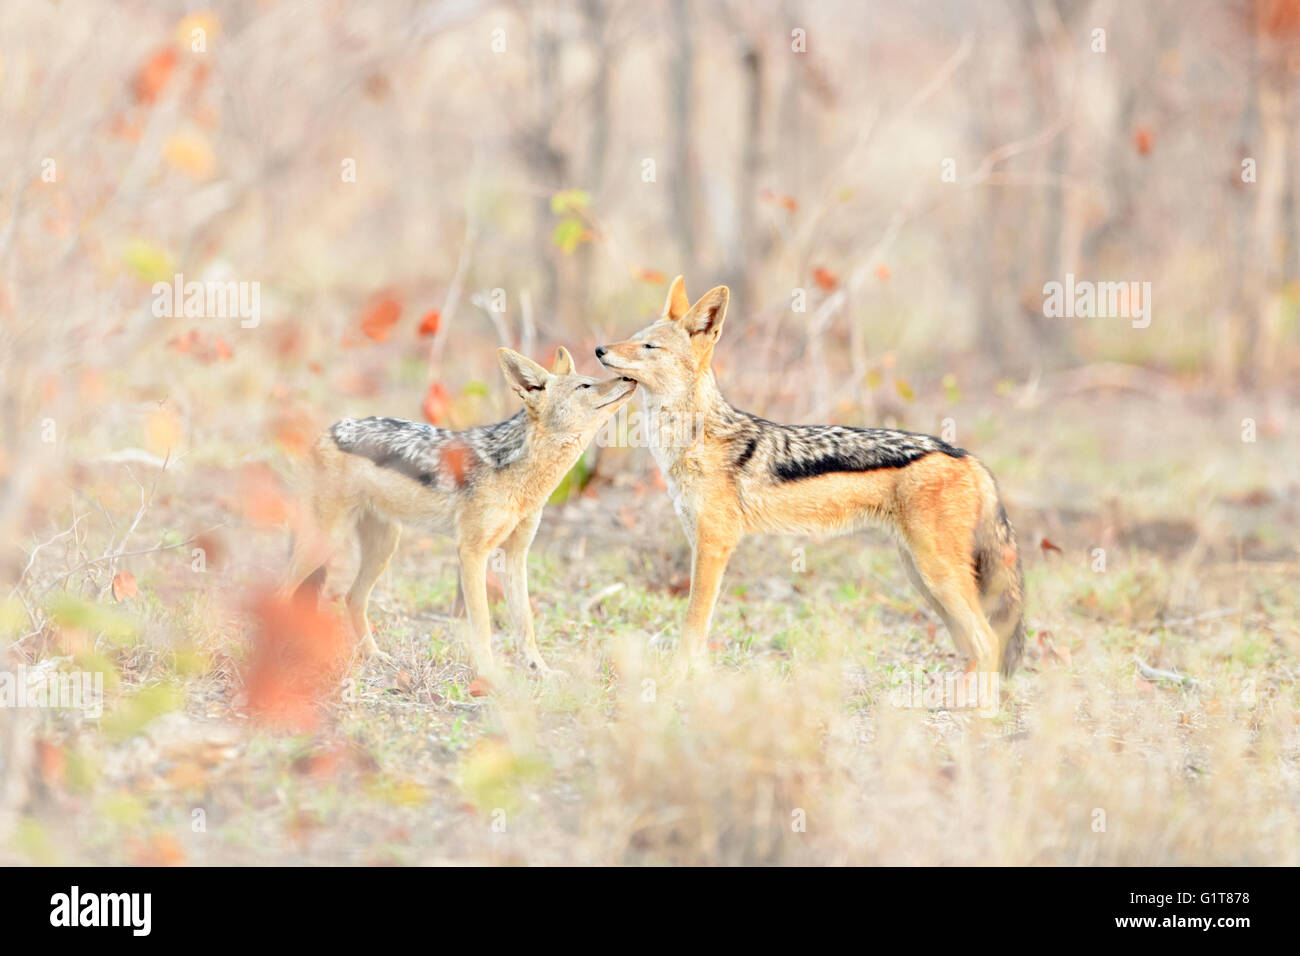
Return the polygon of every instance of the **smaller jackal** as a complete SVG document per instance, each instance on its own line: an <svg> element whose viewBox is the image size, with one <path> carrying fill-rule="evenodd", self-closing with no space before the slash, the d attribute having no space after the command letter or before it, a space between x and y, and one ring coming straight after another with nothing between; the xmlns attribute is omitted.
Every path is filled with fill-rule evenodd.
<svg viewBox="0 0 1300 956"><path fill-rule="evenodd" d="M360 542L360 563L346 601L354 629L365 654L378 653L366 612L371 590L397 547L401 524L456 537L461 587L469 617L474 664L480 672L492 670L491 625L486 589L487 561L497 547L504 550L504 591L514 633L530 670L548 672L537 648L527 588L526 559L546 501L598 431L636 389L635 382L620 378L601 381L574 373L571 355L561 346L551 371L510 349L499 349L499 359L506 381L522 400L525 408L506 421L455 432L395 418L344 419L334 424L313 445L309 477L310 512L297 538L280 593L290 595L311 576L321 574L353 530Z"/></svg>
<svg viewBox="0 0 1300 956"><path fill-rule="evenodd" d="M681 646L686 659L704 654L711 617L726 564L743 535L759 533L850 533L876 523L894 531L909 578L947 625L957 647L979 671L1012 674L1021 658L1023 585L1015 536L991 474L974 456L935 437L892 429L778 424L732 407L719 392L710 363L726 317L729 293L725 286L716 287L691 305L679 276L670 288L661 318L625 341L595 349L598 359L608 368L639 383L660 436L671 430L683 440L656 440L653 428L650 445L693 550L690 596Z"/></svg>

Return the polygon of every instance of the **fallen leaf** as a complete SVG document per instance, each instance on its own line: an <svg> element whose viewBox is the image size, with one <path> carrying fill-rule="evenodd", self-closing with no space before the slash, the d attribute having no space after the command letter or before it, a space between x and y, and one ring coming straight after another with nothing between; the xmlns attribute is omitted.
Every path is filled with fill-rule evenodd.
<svg viewBox="0 0 1300 956"><path fill-rule="evenodd" d="M64 748L45 739L38 739L36 743L36 763L40 780L48 789L53 790L61 788L64 782L66 765L66 752Z"/></svg>
<svg viewBox="0 0 1300 956"><path fill-rule="evenodd" d="M122 571L115 575L111 583L111 588L114 599L120 602L138 596L138 586L134 575L128 571Z"/></svg>
<svg viewBox="0 0 1300 956"><path fill-rule="evenodd" d="M177 840L169 834L156 833L147 842L134 839L129 840L127 846L129 854L133 863L142 866L172 866L180 864L185 858L184 852Z"/></svg>
<svg viewBox="0 0 1300 956"><path fill-rule="evenodd" d="M257 623L245 682L250 713L270 724L300 733L312 730L318 724L320 703L337 684L347 659L348 645L344 623L335 612L317 606L318 595L306 587L287 600L268 593L257 599L253 606L253 615Z"/></svg>
<svg viewBox="0 0 1300 956"><path fill-rule="evenodd" d="M169 164L196 179L201 180L211 176L216 165L215 156L205 137L195 131L174 133L166 142L163 152L164 158Z"/></svg>
<svg viewBox="0 0 1300 956"><path fill-rule="evenodd" d="M147 449L161 457L168 454L179 445L181 434L181 425L177 418L168 409L159 408L152 411L146 425Z"/></svg>
<svg viewBox="0 0 1300 956"><path fill-rule="evenodd" d="M1149 128L1143 126L1136 129L1134 135L1134 146L1139 155L1145 156L1150 154L1153 144L1153 134Z"/></svg>
<svg viewBox="0 0 1300 956"><path fill-rule="evenodd" d="M418 328L418 334L421 336L432 336L436 334L440 326L440 314L438 310L430 310L424 315Z"/></svg>
<svg viewBox="0 0 1300 956"><path fill-rule="evenodd" d="M1045 537L1041 539L1040 545L1041 549L1044 553L1054 551L1058 553L1063 553L1062 549Z"/></svg>
<svg viewBox="0 0 1300 956"><path fill-rule="evenodd" d="M764 202L779 206L790 212L795 212L798 207L798 201L791 196L768 189L760 191L760 200Z"/></svg>
<svg viewBox="0 0 1300 956"><path fill-rule="evenodd" d="M443 446L440 456L442 470L451 476L457 487L463 486L470 470L478 459L472 448L466 443L460 440L455 440Z"/></svg>
<svg viewBox="0 0 1300 956"><path fill-rule="evenodd" d="M833 290L838 284L838 279L835 273L824 267L817 267L813 273L814 282L822 289L828 291Z"/></svg>
<svg viewBox="0 0 1300 956"><path fill-rule="evenodd" d="M444 386L439 383L432 383L427 391L421 407L425 418L430 424L438 425L443 421L450 406L450 396Z"/></svg>
<svg viewBox="0 0 1300 956"><path fill-rule="evenodd" d="M173 49L167 48L155 52L139 69L134 79L134 92L138 102L150 104L156 102L171 77L177 62L177 52Z"/></svg>
<svg viewBox="0 0 1300 956"><path fill-rule="evenodd" d="M184 50L202 51L194 50L197 40L201 39L205 48L213 40L221 34L221 24L216 14L208 9L188 14L177 25L175 37L178 46ZM194 32L202 30L201 35Z"/></svg>
<svg viewBox="0 0 1300 956"><path fill-rule="evenodd" d="M364 313L360 323L362 332L373 341L380 342L385 341L400 318L402 306L392 297L381 297L373 302Z"/></svg>

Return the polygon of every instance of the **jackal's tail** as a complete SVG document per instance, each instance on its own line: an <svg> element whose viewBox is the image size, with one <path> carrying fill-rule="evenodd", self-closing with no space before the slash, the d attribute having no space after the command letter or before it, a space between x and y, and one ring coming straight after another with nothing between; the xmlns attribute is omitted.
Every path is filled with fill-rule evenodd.
<svg viewBox="0 0 1300 956"><path fill-rule="evenodd" d="M1015 533L1000 499L994 478L980 465L984 493L974 541L974 563L983 610L1000 643L1000 672L1005 677L1011 677L1021 660L1024 642L1023 619L1024 582Z"/></svg>

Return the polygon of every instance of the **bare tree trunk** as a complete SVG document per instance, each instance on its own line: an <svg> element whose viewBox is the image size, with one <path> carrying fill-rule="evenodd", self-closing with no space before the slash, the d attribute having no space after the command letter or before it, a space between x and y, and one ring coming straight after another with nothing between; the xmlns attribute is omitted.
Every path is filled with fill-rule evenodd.
<svg viewBox="0 0 1300 956"><path fill-rule="evenodd" d="M551 134L559 107L557 68L560 44L553 7L548 2L535 6L532 27L532 55L531 66L535 121L526 133L526 153L531 176L544 191L535 201L533 244L539 271L538 287L529 291L535 307L546 320L556 314L559 280L555 249L552 243L553 219L549 196L563 187L566 176L566 156L551 145Z"/></svg>
<svg viewBox="0 0 1300 956"><path fill-rule="evenodd" d="M1256 167L1257 180L1253 187L1255 202L1250 255L1246 272L1248 315L1244 360L1249 363L1248 374L1258 384L1271 384L1276 369L1281 332L1283 252L1280 245L1281 218L1284 214L1287 179L1287 101L1282 63L1274 50L1266 49L1257 89L1260 136Z"/></svg>
<svg viewBox="0 0 1300 956"><path fill-rule="evenodd" d="M589 94L591 102L590 136L585 167L585 186L599 210L604 183L608 150L610 115L611 60L606 30L607 14L603 0L583 0L582 7L586 23L587 38L596 60L595 72ZM587 314L591 306L590 293L594 254L593 245L584 242L578 249L575 297L578 314Z"/></svg>
<svg viewBox="0 0 1300 956"><path fill-rule="evenodd" d="M1223 282L1228 288L1220 308L1216 311L1212 326L1214 345L1209 359L1213 378L1219 390L1230 391L1236 387L1242 352L1243 329L1250 311L1250 282L1247 273L1250 268L1250 225L1256 186L1242 182L1237 166L1232 187L1226 194L1226 234L1220 237ZM1253 156L1258 136L1259 75L1258 61L1248 56L1245 71L1246 89L1237 123L1236 141L1233 145L1233 158Z"/></svg>
<svg viewBox="0 0 1300 956"><path fill-rule="evenodd" d="M727 256L729 284L748 309L754 306L752 275L752 265L759 257L759 237L756 233L757 178L761 159L762 97L762 63L758 47L749 39L745 39L740 62L744 76L745 118L740 149L740 162L735 200L737 215L737 240Z"/></svg>
<svg viewBox="0 0 1300 956"><path fill-rule="evenodd" d="M692 122L692 97L694 66L694 49L687 0L672 0L673 32L676 38L678 54L670 69L671 121L674 158L673 162L671 195L677 244L684 263L691 264L695 257L693 172L690 153Z"/></svg>

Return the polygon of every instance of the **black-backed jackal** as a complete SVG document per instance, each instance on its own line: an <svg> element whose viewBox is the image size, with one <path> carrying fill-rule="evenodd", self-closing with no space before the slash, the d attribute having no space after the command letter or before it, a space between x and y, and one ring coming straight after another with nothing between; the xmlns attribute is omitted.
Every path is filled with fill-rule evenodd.
<svg viewBox="0 0 1300 956"><path fill-rule="evenodd" d="M742 535L756 533L846 533L879 523L895 531L909 577L946 624L958 648L979 671L1013 673L1021 657L1023 583L1016 540L991 474L974 456L935 437L890 429L777 424L735 409L720 394L710 365L726 314L730 291L720 285L691 305L679 276L670 288L661 318L626 341L596 348L596 356L608 368L641 384L651 421L685 440L651 440L651 446L693 550L690 595L681 648L688 661L704 653L712 614L726 565Z"/></svg>
<svg viewBox="0 0 1300 956"><path fill-rule="evenodd" d="M570 353L560 347L552 371L509 349L499 349L499 361L507 382L523 401L524 409L506 421L456 432L394 418L345 419L334 424L313 446L307 483L310 509L297 537L280 593L291 594L310 576L323 571L353 530L360 542L360 562L346 601L356 635L367 655L378 652L366 614L370 592L396 549L401 524L453 535L457 542L461 587L468 613L475 666L481 671L492 669L491 626L486 588L487 561L497 547L504 550L504 592L514 632L530 670L548 671L537 649L527 589L526 557L547 500L599 429L636 390L635 382L619 378L601 381L574 373Z"/></svg>

